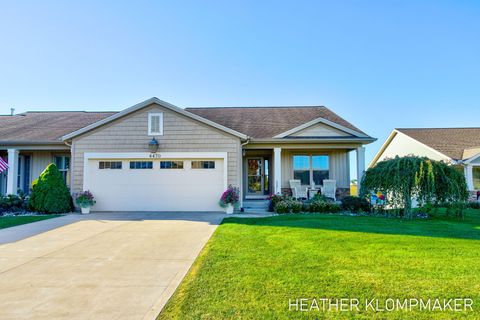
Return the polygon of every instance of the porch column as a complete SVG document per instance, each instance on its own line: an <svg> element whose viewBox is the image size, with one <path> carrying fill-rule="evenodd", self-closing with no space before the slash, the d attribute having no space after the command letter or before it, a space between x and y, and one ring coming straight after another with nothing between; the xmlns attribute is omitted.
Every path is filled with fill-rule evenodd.
<svg viewBox="0 0 480 320"><path fill-rule="evenodd" d="M473 191L474 190L473 179L473 166L469 164L465 166L465 177L467 185L469 191Z"/></svg>
<svg viewBox="0 0 480 320"><path fill-rule="evenodd" d="M17 194L18 184L17 186L18 172L18 161L19 151L16 149L8 149L8 165L7 186L6 194Z"/></svg>
<svg viewBox="0 0 480 320"><path fill-rule="evenodd" d="M281 148L274 148L274 194L281 194L281 186L282 182L281 173L282 168L281 167Z"/></svg>
<svg viewBox="0 0 480 320"><path fill-rule="evenodd" d="M359 191L360 189L360 188L362 180L365 170L365 147L358 147L356 150L357 171L357 187Z"/></svg>

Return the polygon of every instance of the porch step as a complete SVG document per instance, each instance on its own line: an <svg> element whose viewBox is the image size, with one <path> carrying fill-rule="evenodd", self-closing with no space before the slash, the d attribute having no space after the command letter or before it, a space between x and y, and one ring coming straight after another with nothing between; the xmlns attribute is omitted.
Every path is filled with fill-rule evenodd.
<svg viewBox="0 0 480 320"><path fill-rule="evenodd" d="M254 209L256 208L244 208L244 213L259 214L270 214L272 213L267 210L269 209L260 208Z"/></svg>
<svg viewBox="0 0 480 320"><path fill-rule="evenodd" d="M269 200L244 200L243 203L243 207L245 212L247 212L247 210L252 210L261 211L265 210L266 211L268 210L269 202Z"/></svg>

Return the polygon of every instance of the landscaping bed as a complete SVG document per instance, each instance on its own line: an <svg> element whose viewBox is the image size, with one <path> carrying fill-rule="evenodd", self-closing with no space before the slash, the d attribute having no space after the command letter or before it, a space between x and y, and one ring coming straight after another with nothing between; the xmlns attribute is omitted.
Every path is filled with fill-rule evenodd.
<svg viewBox="0 0 480 320"><path fill-rule="evenodd" d="M467 209L464 219L445 217L443 209L428 219L387 219L378 217L325 214L293 214L257 219L227 218L218 228L161 314L158 319L340 319L356 317L366 319L438 319L461 318L477 319L480 308L480 210ZM299 298L314 299L328 298L337 299L379 299L380 303L388 298L399 299L472 298L474 311L456 312L452 311L398 310L392 312L365 310L361 304L361 311L318 311L302 312L289 309L289 302Z"/></svg>

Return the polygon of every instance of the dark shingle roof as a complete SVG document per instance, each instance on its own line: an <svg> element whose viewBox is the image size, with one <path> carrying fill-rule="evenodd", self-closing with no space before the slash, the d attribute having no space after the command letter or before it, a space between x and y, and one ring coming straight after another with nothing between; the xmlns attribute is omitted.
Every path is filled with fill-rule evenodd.
<svg viewBox="0 0 480 320"><path fill-rule="evenodd" d="M204 108L186 108L185 110L237 131L245 134L253 138L270 138L318 118L323 118L330 121L361 133L363 132L327 108L322 106L315 106L311 107L226 107Z"/></svg>
<svg viewBox="0 0 480 320"><path fill-rule="evenodd" d="M225 107L215 108L186 108L187 111L239 132L254 138L270 138L318 118L322 118L356 131L362 133L363 132L327 108L323 107ZM59 112L28 112L11 116L0 116L0 143L61 143L61 137L96 122L113 115L118 112L89 112L79 111Z"/></svg>
<svg viewBox="0 0 480 320"><path fill-rule="evenodd" d="M72 132L93 123L112 115L117 112L90 112L77 111L73 112L28 112L11 116L0 116L0 142L31 143L61 143L60 138L64 135Z"/></svg>
<svg viewBox="0 0 480 320"><path fill-rule="evenodd" d="M398 128L397 130L426 145L453 159L458 160L462 159L463 155L465 149L480 147L480 128Z"/></svg>

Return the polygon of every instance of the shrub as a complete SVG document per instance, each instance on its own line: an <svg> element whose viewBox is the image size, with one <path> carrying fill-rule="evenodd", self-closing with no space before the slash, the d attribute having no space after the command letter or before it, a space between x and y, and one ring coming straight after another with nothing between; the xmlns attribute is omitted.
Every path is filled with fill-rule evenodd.
<svg viewBox="0 0 480 320"><path fill-rule="evenodd" d="M34 180L32 184L32 192L29 203L31 209L38 212L53 213L61 213L70 212L72 208L72 199L68 189L62 176L56 166L52 163L42 172L38 179Z"/></svg>
<svg viewBox="0 0 480 320"><path fill-rule="evenodd" d="M475 209L480 209L480 202L476 202L477 201L473 202L470 202L467 204L468 208Z"/></svg>
<svg viewBox="0 0 480 320"><path fill-rule="evenodd" d="M285 195L275 194L271 194L268 199L269 201L270 199L269 207L269 211L274 213L276 205L281 201L293 199L290 197Z"/></svg>
<svg viewBox="0 0 480 320"><path fill-rule="evenodd" d="M323 201L314 201L310 203L310 212L315 213L337 213L341 211L341 208L339 204L333 202Z"/></svg>
<svg viewBox="0 0 480 320"><path fill-rule="evenodd" d="M279 214L284 214L293 212L294 213L300 213L302 209L303 204L299 201L290 199L286 199L278 202L275 207L275 212Z"/></svg>
<svg viewBox="0 0 480 320"><path fill-rule="evenodd" d="M446 209L446 215L448 216L452 215L454 216L463 218L464 216L464 211L467 207L467 203L465 202L458 201L456 202L449 202L449 203L445 205Z"/></svg>
<svg viewBox="0 0 480 320"><path fill-rule="evenodd" d="M303 207L303 203L299 201L291 201L291 207L292 213L299 213L301 212Z"/></svg>
<svg viewBox="0 0 480 320"><path fill-rule="evenodd" d="M344 210L356 213L361 212L369 212L371 211L371 207L369 202L364 198L355 196L346 196L348 197L344 197L341 201L342 203L342 207Z"/></svg>
<svg viewBox="0 0 480 320"><path fill-rule="evenodd" d="M332 202L333 200L333 199L325 197L324 195L318 193L314 195L309 201L310 202L320 201L327 202Z"/></svg>
<svg viewBox="0 0 480 320"><path fill-rule="evenodd" d="M290 212L290 205L288 200L284 200L277 203L274 207L275 212L279 214L291 213Z"/></svg>
<svg viewBox="0 0 480 320"><path fill-rule="evenodd" d="M25 209L25 205L26 201L24 196L22 195L16 195L10 194L6 196L0 195L0 212L4 212L11 211L15 212L18 211Z"/></svg>

